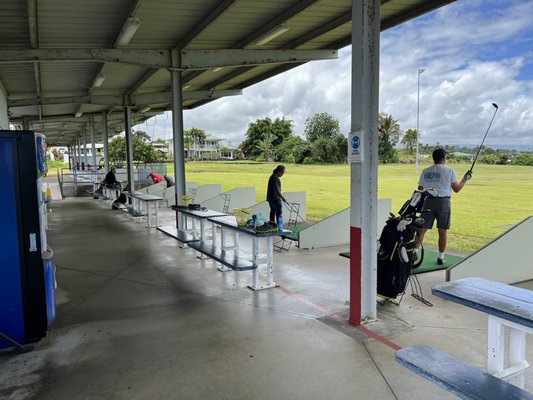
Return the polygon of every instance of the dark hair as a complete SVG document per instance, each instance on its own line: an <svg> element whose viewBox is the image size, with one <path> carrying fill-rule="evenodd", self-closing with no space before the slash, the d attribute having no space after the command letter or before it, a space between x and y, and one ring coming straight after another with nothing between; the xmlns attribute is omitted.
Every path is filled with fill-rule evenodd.
<svg viewBox="0 0 533 400"><path fill-rule="evenodd" d="M279 173L280 172L284 172L286 168L282 165L278 165L273 171L273 174Z"/></svg>
<svg viewBox="0 0 533 400"><path fill-rule="evenodd" d="M432 157L435 163L445 158L448 153L445 149L441 148L437 148L439 149L435 149L432 154Z"/></svg>

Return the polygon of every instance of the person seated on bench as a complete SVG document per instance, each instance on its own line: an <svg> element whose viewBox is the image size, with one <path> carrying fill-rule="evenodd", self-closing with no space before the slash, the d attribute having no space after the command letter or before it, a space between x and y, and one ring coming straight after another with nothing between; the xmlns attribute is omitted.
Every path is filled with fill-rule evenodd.
<svg viewBox="0 0 533 400"><path fill-rule="evenodd" d="M167 186L165 187L171 187L175 185L175 181L174 177L167 175L165 175L163 176Z"/></svg>
<svg viewBox="0 0 533 400"><path fill-rule="evenodd" d="M117 180L116 175L116 168L113 166L106 175L104 179L104 183L107 187L114 188L121 187L121 183Z"/></svg>
<svg viewBox="0 0 533 400"><path fill-rule="evenodd" d="M112 210L115 210L122 209L126 208L126 201L128 200L125 192L129 191L129 184L125 187L124 191L117 198L112 204Z"/></svg>
<svg viewBox="0 0 533 400"><path fill-rule="evenodd" d="M150 183L156 184L162 182L163 178L158 174L152 172L148 175L147 180Z"/></svg>

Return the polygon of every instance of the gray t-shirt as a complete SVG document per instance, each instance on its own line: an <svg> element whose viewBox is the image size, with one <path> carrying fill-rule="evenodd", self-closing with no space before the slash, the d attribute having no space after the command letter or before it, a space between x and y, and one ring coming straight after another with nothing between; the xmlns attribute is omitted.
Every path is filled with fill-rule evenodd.
<svg viewBox="0 0 533 400"><path fill-rule="evenodd" d="M429 189L431 188L436 190L438 197L451 197L451 185L457 181L457 178L455 170L443 164L435 164L423 170L419 180L419 185L425 189Z"/></svg>

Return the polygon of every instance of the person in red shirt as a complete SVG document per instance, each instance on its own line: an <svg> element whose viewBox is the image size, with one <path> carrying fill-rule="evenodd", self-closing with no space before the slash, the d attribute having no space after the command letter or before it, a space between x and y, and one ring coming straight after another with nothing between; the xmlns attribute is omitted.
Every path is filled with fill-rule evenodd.
<svg viewBox="0 0 533 400"><path fill-rule="evenodd" d="M148 176L147 180L150 181L151 181L155 184L162 182L163 178L159 175L155 173L150 173Z"/></svg>

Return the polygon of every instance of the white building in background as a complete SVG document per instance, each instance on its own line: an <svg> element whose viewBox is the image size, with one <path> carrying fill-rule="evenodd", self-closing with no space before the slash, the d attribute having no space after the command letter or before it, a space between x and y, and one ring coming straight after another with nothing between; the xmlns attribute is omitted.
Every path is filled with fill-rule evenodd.
<svg viewBox="0 0 533 400"><path fill-rule="evenodd" d="M234 159L235 153L237 149L224 143L225 140L215 136L207 135L206 139L197 143L185 144L184 146L185 160L198 160L221 159L225 159L230 160ZM169 154L172 156L173 145L172 138L169 141Z"/></svg>
<svg viewBox="0 0 533 400"><path fill-rule="evenodd" d="M206 139L195 144L185 148L185 158L188 160L199 160L220 159L233 160L237 148L224 144L224 140L214 136L207 136ZM89 144L86 149L82 145L79 150L76 146L71 149L77 153L73 155L68 153L69 148L65 147L52 147L47 149L51 160L55 160L58 152L62 154L62 161L68 163L70 157L75 156L83 162L85 162L85 150L87 153L87 163L92 165L92 145ZM168 160L173 158L173 150L172 139L162 142L151 142L154 149L162 154L164 158ZM103 163L103 143L95 143L96 157L96 165Z"/></svg>
<svg viewBox="0 0 533 400"><path fill-rule="evenodd" d="M68 153L69 149L66 147L55 147L59 151L63 154L63 162L69 163L70 157L74 156L79 159L83 162L85 162L85 150L87 153L87 164L92 164L93 160L92 155L92 145L89 144L86 149L82 145L79 150L76 146L71 149L77 153L73 155ZM103 144L99 143L95 143L96 161L96 165L100 165L100 164L103 159ZM48 149L48 152L52 161L55 157L53 151L54 147Z"/></svg>

